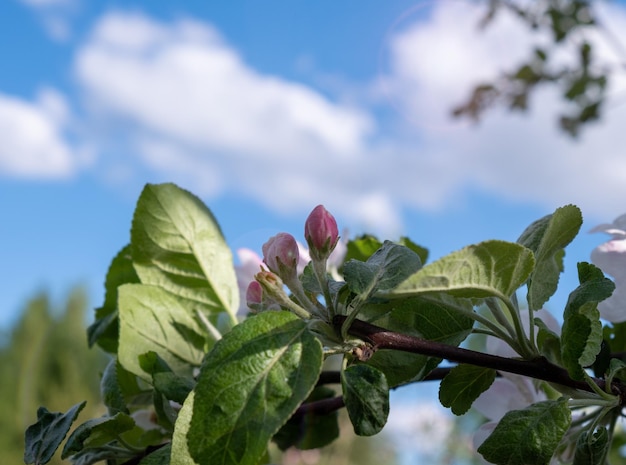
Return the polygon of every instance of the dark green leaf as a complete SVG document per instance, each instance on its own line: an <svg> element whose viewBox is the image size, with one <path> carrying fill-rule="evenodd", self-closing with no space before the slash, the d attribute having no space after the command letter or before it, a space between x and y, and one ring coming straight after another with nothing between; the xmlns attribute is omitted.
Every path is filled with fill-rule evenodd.
<svg viewBox="0 0 626 465"><path fill-rule="evenodd" d="M168 444L150 453L139 462L139 465L170 465L171 444Z"/></svg>
<svg viewBox="0 0 626 465"><path fill-rule="evenodd" d="M378 239L370 235L363 235L348 242L346 254L344 261L355 260L364 262L380 248L382 244Z"/></svg>
<svg viewBox="0 0 626 465"><path fill-rule="evenodd" d="M103 403L107 408L110 415L113 415L119 412L129 413L123 393L118 378L118 367L121 368L116 358L112 358L108 364L102 376L100 386L100 390Z"/></svg>
<svg viewBox="0 0 626 465"><path fill-rule="evenodd" d="M107 460L113 460L111 461L129 459L133 457L133 453L129 451L124 453L117 450L112 450L108 445L100 448L85 449L72 456L72 465L87 465L100 464Z"/></svg>
<svg viewBox="0 0 626 465"><path fill-rule="evenodd" d="M193 380L189 377L183 377L174 373L166 362L155 352L151 352L139 356L139 364L143 370L152 375L152 383L155 389L161 393L168 399L183 404L186 398L193 388L195 384Z"/></svg>
<svg viewBox="0 0 626 465"><path fill-rule="evenodd" d="M606 379L607 384L611 384L616 379L622 380L626 380L626 363L620 359L614 358L610 360L609 367Z"/></svg>
<svg viewBox="0 0 626 465"><path fill-rule="evenodd" d="M102 307L96 309L95 321L89 327L87 331L88 337L88 342L90 347L96 343L107 352L116 353L117 351L119 326L118 327L117 306L117 288L123 284L132 283L138 283L139 279L133 266L130 251L130 245L126 245L113 259L108 269L105 281L105 298Z"/></svg>
<svg viewBox="0 0 626 465"><path fill-rule="evenodd" d="M379 433L386 423L389 412L389 388L384 373L370 365L361 364L347 367L342 373L341 379L344 399L348 413L356 434L362 436L370 436Z"/></svg>
<svg viewBox="0 0 626 465"><path fill-rule="evenodd" d="M497 465L547 465L568 428L571 422L571 412L568 406L567 399L562 398L554 401L550 400L536 403L523 410L509 411L500 421L493 432L477 450L488 461Z"/></svg>
<svg viewBox="0 0 626 465"><path fill-rule="evenodd" d="M86 403L84 401L73 406L65 413L57 412L53 413L49 412L45 407L40 407L37 412L37 422L26 429L25 436L25 444L24 463L29 464L42 465L49 462L70 428L72 424Z"/></svg>
<svg viewBox="0 0 626 465"><path fill-rule="evenodd" d="M151 351L156 352L172 369L175 373L182 375L190 375L194 366L200 366L203 357L206 340L202 335L204 330L175 296L159 287L140 284L126 284L119 289L120 330L119 361L125 369L150 382L153 376L142 368L139 362L139 356Z"/></svg>
<svg viewBox="0 0 626 465"><path fill-rule="evenodd" d="M605 277L599 269L593 265L583 262L578 264L580 286L570 294L564 313L564 320L561 339L561 352L563 363L573 379L583 379L583 367L591 366L600 350L602 341L602 328L597 304L611 295L614 289L614 283Z"/></svg>
<svg viewBox="0 0 626 465"><path fill-rule="evenodd" d="M407 299L391 301L391 308L386 305L365 307L361 314L370 322L390 330L417 337L456 346L460 344L470 334L474 321L468 316L472 311L472 303L467 299L459 299L443 294L429 294ZM421 379L440 363L440 359L421 355L389 350L380 350L375 352L373 356L367 363L384 372L389 386L394 387L415 380ZM383 307L386 311L381 311L376 308Z"/></svg>
<svg viewBox="0 0 626 465"><path fill-rule="evenodd" d="M468 411L475 400L485 391L489 388L495 379L496 375L496 370L470 365L461 364L451 369L450 371L441 382L439 392L439 399L443 406L451 408L452 412L456 415L463 415Z"/></svg>
<svg viewBox="0 0 626 465"><path fill-rule="evenodd" d="M297 449L304 450L320 448L329 444L339 436L338 415L336 411L326 414L322 414L313 412L290 418L288 422L276 433L272 439L278 446L283 451L291 447L296 447ZM314 389L310 396L306 399L306 403L332 398L336 395L333 390L324 386L319 386Z"/></svg>
<svg viewBox="0 0 626 465"><path fill-rule="evenodd" d="M429 253L428 249L417 244L407 237L401 237L397 243L407 247L416 253L420 257L421 264L425 264L428 259Z"/></svg>
<svg viewBox="0 0 626 465"><path fill-rule="evenodd" d="M377 290L385 291L393 288L409 276L416 272L422 265L419 256L407 247L385 241L381 247L365 262L354 260L347 261L344 265L343 273L345 281L354 293L359 294L371 295Z"/></svg>
<svg viewBox="0 0 626 465"><path fill-rule="evenodd" d="M534 267L534 260L532 252L528 249L518 244L501 241L493 240L470 246L448 255L422 268L411 276L390 292L386 293L387 297L399 298L436 292L445 292L459 297L474 298L483 298L493 296L508 299L528 278Z"/></svg>
<svg viewBox="0 0 626 465"><path fill-rule="evenodd" d="M322 347L318 340L308 332L306 323L290 313L281 311L268 311L248 318L217 342L204 361L195 391L193 413L187 435L187 449L197 463L208 463L256 465L265 452L270 439L308 396L315 385L321 369L322 359ZM174 443L173 452L182 449ZM177 423L176 428L184 430L185 426Z"/></svg>
<svg viewBox="0 0 626 465"><path fill-rule="evenodd" d="M608 342L603 339L601 345L600 351L597 356L592 366L593 371L595 376L599 378L603 378L606 374L609 369L612 356L610 346Z"/></svg>
<svg viewBox="0 0 626 465"><path fill-rule="evenodd" d="M549 328L547 326L544 321L539 318L535 318L534 322L538 329L537 334L537 343L540 353L550 361L558 365L562 365L561 356L561 342L560 337Z"/></svg>
<svg viewBox="0 0 626 465"><path fill-rule="evenodd" d="M147 184L138 201L134 215L131 233L131 248L134 265L142 283L160 286L175 296L191 311L202 310L207 316L221 312L228 312L233 320L239 304L239 296L231 252L212 213L197 197L173 184Z"/></svg>
<svg viewBox="0 0 626 465"><path fill-rule="evenodd" d="M535 268L529 279L528 286L528 303L531 310L539 310L554 293L557 288L560 274L563 270L563 264L564 248L576 237L582 224L582 215L577 206L568 205L557 209L554 213L533 223L523 232L517 242L533 251L535 258Z"/></svg>
<svg viewBox="0 0 626 465"><path fill-rule="evenodd" d="M573 465L603 465L605 462L606 452L609 445L609 435L607 429L603 427L600 427L592 433L589 431L583 431L579 437L576 444L576 449L573 462Z"/></svg>
<svg viewBox="0 0 626 465"><path fill-rule="evenodd" d="M71 455L84 449L100 447L117 439L121 433L131 430L135 426L135 422L129 415L120 412L115 415L110 417L102 417L89 420L77 427L68 439L62 453L62 458L64 459Z"/></svg>

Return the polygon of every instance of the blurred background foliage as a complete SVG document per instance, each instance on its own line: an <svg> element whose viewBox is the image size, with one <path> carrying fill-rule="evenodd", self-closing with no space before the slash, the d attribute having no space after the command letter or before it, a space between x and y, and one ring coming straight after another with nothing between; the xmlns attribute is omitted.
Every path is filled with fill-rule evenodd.
<svg viewBox="0 0 626 465"><path fill-rule="evenodd" d="M3 457L2 462L8 464L18 464L23 463L25 429L37 420L37 408L44 405L51 411L66 411L73 405L83 400L88 401L78 420L96 417L106 413L100 401L99 386L100 374L106 365L107 357L102 351L87 349L85 329L87 302L85 292L78 288L71 292L64 303L55 309L46 293L40 293L28 301L21 312L21 317L9 333L3 335L0 351L0 401L0 448ZM61 461L58 453L50 464L68 463Z"/></svg>

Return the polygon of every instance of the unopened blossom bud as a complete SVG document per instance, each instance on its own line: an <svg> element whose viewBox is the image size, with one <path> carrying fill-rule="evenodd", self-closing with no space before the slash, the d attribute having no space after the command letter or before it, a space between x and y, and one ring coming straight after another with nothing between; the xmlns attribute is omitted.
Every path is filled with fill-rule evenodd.
<svg viewBox="0 0 626 465"><path fill-rule="evenodd" d="M246 291L246 302L248 307L253 310L260 310L262 306L263 298L263 290L259 282L254 280L250 282Z"/></svg>
<svg viewBox="0 0 626 465"><path fill-rule="evenodd" d="M299 305L288 296L284 289L284 284L280 277L270 271L261 271L255 275L255 279L260 285L262 289L264 302L262 307L269 310L268 302L272 305L289 311L304 319L310 319L311 313Z"/></svg>
<svg viewBox="0 0 626 465"><path fill-rule="evenodd" d="M290 282L297 278L297 267L300 254L297 243L294 237L287 233L280 233L268 240L262 247L264 257L263 260L270 270L275 273L286 282Z"/></svg>
<svg viewBox="0 0 626 465"><path fill-rule="evenodd" d="M334 217L325 209L323 205L318 205L311 212L305 223L305 238L309 246L309 253L314 260L322 260L327 259L335 247L339 239L337 223Z"/></svg>
<svg viewBox="0 0 626 465"><path fill-rule="evenodd" d="M262 296L266 295L280 301L283 295L287 296L283 288L284 284L280 277L271 271L261 271L255 275L255 281L261 289Z"/></svg>

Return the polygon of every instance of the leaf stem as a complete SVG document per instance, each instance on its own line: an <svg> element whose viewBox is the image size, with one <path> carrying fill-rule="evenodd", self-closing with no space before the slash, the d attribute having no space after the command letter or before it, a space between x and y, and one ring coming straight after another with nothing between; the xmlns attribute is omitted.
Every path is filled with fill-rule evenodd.
<svg viewBox="0 0 626 465"><path fill-rule="evenodd" d="M199 319L205 327L209 333L214 339L215 341L219 341L222 337L222 335L217 329L209 320L204 313L197 308L196 313Z"/></svg>
<svg viewBox="0 0 626 465"><path fill-rule="evenodd" d="M328 284L327 267L327 259L322 260L312 260L313 270L319 285L322 291L326 305L329 320L327 321L332 321L336 313L335 307L329 288Z"/></svg>

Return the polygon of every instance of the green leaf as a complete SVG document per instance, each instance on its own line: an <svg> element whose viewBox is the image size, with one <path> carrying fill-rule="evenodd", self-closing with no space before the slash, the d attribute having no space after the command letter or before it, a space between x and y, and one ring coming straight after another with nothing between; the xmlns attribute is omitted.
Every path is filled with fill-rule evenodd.
<svg viewBox="0 0 626 465"><path fill-rule="evenodd" d="M607 375L606 380L607 385L612 385L614 378L622 380L626 380L626 363L621 360L613 357L610 361Z"/></svg>
<svg viewBox="0 0 626 465"><path fill-rule="evenodd" d="M210 211L197 197L173 184L147 184L138 201L133 220L131 232L131 242L133 263L142 283L160 286L179 298L192 311L201 310L207 315L223 312L228 312L234 322L239 303L239 293L230 249L227 245L217 222Z"/></svg>
<svg viewBox="0 0 626 465"><path fill-rule="evenodd" d="M393 288L421 267L421 262L419 256L407 247L385 241L382 246L365 262L354 260L347 261L344 265L343 273L345 281L354 293L370 295L377 290L385 291Z"/></svg>
<svg viewBox="0 0 626 465"><path fill-rule="evenodd" d="M170 465L171 445L172 444L168 444L152 452L142 459L139 465Z"/></svg>
<svg viewBox="0 0 626 465"><path fill-rule="evenodd" d="M183 404L186 398L192 390L195 384L191 378L180 376L173 372L169 366L156 352L151 351L139 356L139 364L143 370L152 375L152 383L155 389L164 395L168 400L172 400L178 403Z"/></svg>
<svg viewBox="0 0 626 465"><path fill-rule="evenodd" d="M523 410L510 411L502 418L492 433L477 450L488 461L497 465L547 465L569 426L571 422L571 413L566 398L539 402L532 405Z"/></svg>
<svg viewBox="0 0 626 465"><path fill-rule="evenodd" d="M29 464L42 465L49 462L80 412L84 407L87 402L84 401L73 406L65 413L57 412L53 413L49 412L45 407L40 407L37 412L37 422L26 429L25 434L25 444L24 463Z"/></svg>
<svg viewBox="0 0 626 465"><path fill-rule="evenodd" d="M109 446L99 447L101 448L86 449L81 451L72 456L72 465L87 465L100 464L108 460L114 461L117 460L129 459L133 456L131 452L126 453L122 453L118 450L111 450Z"/></svg>
<svg viewBox="0 0 626 465"><path fill-rule="evenodd" d="M518 241L522 245L533 251L536 263L528 282L528 302L530 310L539 310L557 289L560 274L563 270L563 263L564 249L577 235L582 224L582 216L580 210L575 205L568 205L557 209L553 214L540 219L532 224L523 232Z"/></svg>
<svg viewBox="0 0 626 465"><path fill-rule="evenodd" d="M383 372L369 365L359 364L347 368L342 371L341 380L344 399L348 413L356 434L362 436L370 436L379 433L386 423L389 412L389 388Z"/></svg>
<svg viewBox="0 0 626 465"><path fill-rule="evenodd" d="M124 395L118 377L118 368L121 368L116 358L112 358L105 369L102 376L100 386L100 390L103 403L107 408L110 415L113 415L119 412L129 413Z"/></svg>
<svg viewBox="0 0 626 465"><path fill-rule="evenodd" d="M321 370L322 358L322 348L319 342L307 329L307 324L289 312L279 311L268 311L248 318L217 342L204 361L195 391L194 409L187 437L187 446L191 456L199 463L208 463L256 465L265 452L270 439L308 396L315 385Z"/></svg>
<svg viewBox="0 0 626 465"><path fill-rule="evenodd" d="M468 411L475 400L485 391L489 388L495 379L496 375L496 370L470 365L462 364L452 368L442 381L440 385L439 394L439 399L443 406L451 408L452 412L456 415L463 415Z"/></svg>
<svg viewBox="0 0 626 465"><path fill-rule="evenodd" d="M278 446L280 450L284 451L290 447L295 447L301 450L315 449L323 447L331 443L339 436L338 413L336 410L327 414L322 414L313 412L298 416L294 416L276 433L272 439ZM333 398L335 394L334 390L324 386L318 386L313 391L310 396L306 399L306 403Z"/></svg>
<svg viewBox="0 0 626 465"><path fill-rule="evenodd" d="M119 327L118 323L117 308L117 290L119 286L129 283L139 283L139 279L133 266L130 250L130 245L126 245L113 259L108 269L105 281L105 298L102 307L96 309L95 320L87 329L88 339L88 343L91 348L96 343L104 350L111 353L117 353Z"/></svg>
<svg viewBox="0 0 626 465"><path fill-rule="evenodd" d="M607 429L604 427L600 427L592 433L588 430L581 433L577 441L575 453L573 461L573 465L601 465L605 464L606 450L609 444L609 435Z"/></svg>
<svg viewBox="0 0 626 465"><path fill-rule="evenodd" d="M390 310L389 305L367 306L362 310L362 315L367 321L390 330L429 340L433 340L450 345L458 346L470 333L474 323L473 319L468 316L473 310L471 301L467 299L457 299L445 294L426 294L421 296L404 299L392 300ZM442 359L415 354L390 350L378 350L367 363L379 369L385 374L389 386L394 387L412 381L420 380L439 364ZM385 311L377 310L381 306Z"/></svg>
<svg viewBox="0 0 626 465"><path fill-rule="evenodd" d="M561 354L561 342L560 337L549 328L547 326L544 321L539 318L534 318L534 324L538 327L537 336L537 343L540 353L550 361L558 365L562 365Z"/></svg>
<svg viewBox="0 0 626 465"><path fill-rule="evenodd" d="M192 416L195 404L195 391L192 391L187 398L180 411L177 418L172 439L171 465L200 465L191 456L188 445L187 438L191 424Z"/></svg>
<svg viewBox="0 0 626 465"><path fill-rule="evenodd" d="M580 285L569 296L564 313L564 320L561 338L561 353L564 366L568 371L571 377L578 380L583 379L583 367L591 366L601 349L602 339L602 328L597 304L611 295L614 289L614 283L603 275L601 271L593 265L581 262L578 267Z"/></svg>
<svg viewBox="0 0 626 465"><path fill-rule="evenodd" d="M344 261L355 260L364 262L380 248L382 244L376 237L369 235L363 235L359 237L349 241L347 247L346 255Z"/></svg>
<svg viewBox="0 0 626 465"><path fill-rule="evenodd" d="M401 237L397 243L407 247L416 253L420 257L421 264L425 264L428 259L429 253L428 249L417 244L407 237Z"/></svg>
<svg viewBox="0 0 626 465"><path fill-rule="evenodd" d="M120 412L115 415L110 417L102 417L89 420L77 427L68 439L62 453L62 458L64 459L71 455L84 449L100 447L117 439L121 433L131 430L135 425L134 419L127 414Z"/></svg>
<svg viewBox="0 0 626 465"><path fill-rule="evenodd" d="M125 369L151 383L152 375L143 369L139 362L139 356L151 351L157 353L172 369L176 373L182 375L190 375L193 367L201 365L206 340L203 334L204 330L181 304L178 298L159 287L140 284L126 284L119 289L120 330L119 361Z"/></svg>
<svg viewBox="0 0 626 465"><path fill-rule="evenodd" d="M534 260L532 252L528 249L518 244L502 241L492 240L469 246L446 256L422 268L411 276L390 292L384 293L384 297L399 298L437 292L444 292L458 297L473 298L483 298L492 296L508 299L528 278L534 267Z"/></svg>

